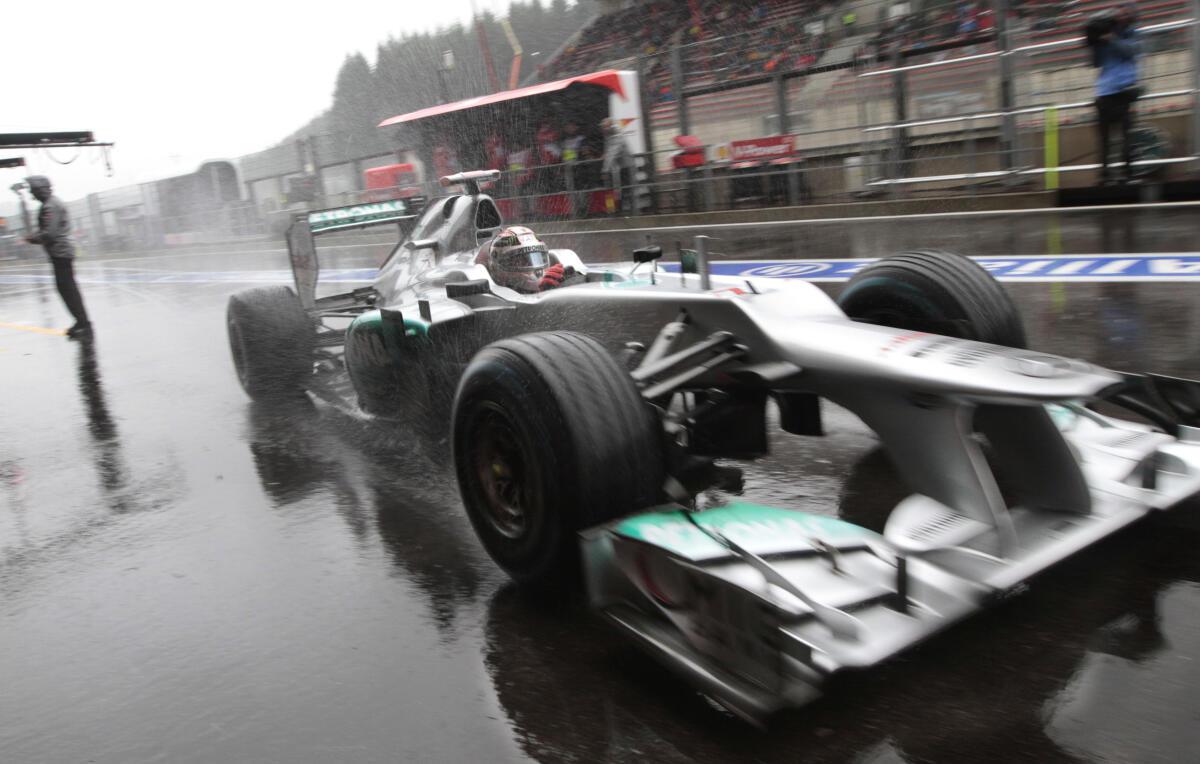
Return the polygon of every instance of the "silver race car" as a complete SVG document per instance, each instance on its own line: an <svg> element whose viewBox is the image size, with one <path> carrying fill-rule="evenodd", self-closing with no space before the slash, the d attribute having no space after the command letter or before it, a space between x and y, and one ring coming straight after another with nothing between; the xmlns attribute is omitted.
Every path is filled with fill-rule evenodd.
<svg viewBox="0 0 1200 764"><path fill-rule="evenodd" d="M486 171L444 178L464 190L430 203L419 219L399 201L298 215L288 234L297 288L267 287L237 294L229 300L228 327L238 379L255 399L305 392L362 415L449 444L466 513L486 550L515 580L553 586L582 577L591 602L605 617L728 708L752 720L813 699L831 674L872 665L936 633L1053 564L1150 513L1173 506L1200 491L1200 382L1114 372L1080 361L1027 350L1020 317L1000 285L968 258L940 251L909 252L880 260L857 273L835 302L808 282L709 276L703 238L673 274L657 270L658 247L636 250L634 267L587 267L574 252L513 244L535 276L558 265L555 288L522 289L496 277L485 254L513 236L479 183L493 179ZM822 406L829 402L852 411L875 432L912 492L893 509L881 534L831 517L746 503L696 510L697 493L739 478L721 459L751 459L766 454L769 401L783 430L802 436L822 436ZM351 227L416 222L367 288L317 298L317 234Z"/></svg>

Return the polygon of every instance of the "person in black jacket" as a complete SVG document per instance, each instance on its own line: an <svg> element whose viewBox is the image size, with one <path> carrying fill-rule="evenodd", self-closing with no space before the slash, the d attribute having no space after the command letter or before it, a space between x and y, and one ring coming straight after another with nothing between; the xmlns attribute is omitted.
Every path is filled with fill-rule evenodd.
<svg viewBox="0 0 1200 764"><path fill-rule="evenodd" d="M38 231L26 238L30 243L41 244L46 250L54 271L56 287L64 303L76 322L66 333L69 339L89 339L92 335L92 327L82 297L75 280L73 265L75 254L75 246L70 234L70 224L67 208L52 192L52 187L48 177L37 175L26 179L32 194L42 205L38 214Z"/></svg>

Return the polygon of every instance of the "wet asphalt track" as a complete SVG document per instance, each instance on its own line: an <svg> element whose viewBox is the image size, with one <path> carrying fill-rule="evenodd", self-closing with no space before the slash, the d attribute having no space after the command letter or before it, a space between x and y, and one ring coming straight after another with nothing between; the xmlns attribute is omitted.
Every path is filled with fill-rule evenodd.
<svg viewBox="0 0 1200 764"><path fill-rule="evenodd" d="M225 297L247 284L203 273L284 270L286 259L273 245L256 243L210 253L82 260L78 269L100 335L91 350L57 336L0 326L0 762L33 762L716 761L720 760L901 762L1014 761L1186 762L1200 760L1200 525L1181 510L1140 525L1040 577L1030 590L878 670L844 678L815 706L782 717L765 734L729 718L622 641L578 604L534 600L507 583L478 547L461 512L452 479L436 454L403 433L355 424L333 413L252 406L237 386L229 361L223 324ZM1034 347L1124 368L1200 377L1200 283L1008 284L1024 312ZM764 256L875 256L911 244L953 246L975 254L1191 251L1196 240L1194 210L1185 215L1148 215L1117 226L1135 241L1106 247L1101 217L1049 227L1027 222L866 224L737 232L741 246ZM826 440L774 435L774 456L748 468L746 496L877 526L901 492L870 434L846 413L833 411ZM51 286L0 282L0 322L60 328L67 318ZM378 261L378 241L349 238L326 256L326 267L362 268ZM640 233L587 237L598 258L615 255ZM2 277L46 273L43 264L0 263ZM1017 237L1012 249L995 249L1000 236Z"/></svg>

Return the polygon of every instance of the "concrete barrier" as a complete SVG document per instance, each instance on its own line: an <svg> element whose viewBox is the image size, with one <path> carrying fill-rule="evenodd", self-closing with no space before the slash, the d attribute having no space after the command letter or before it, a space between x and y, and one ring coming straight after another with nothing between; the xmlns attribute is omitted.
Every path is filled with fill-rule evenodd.
<svg viewBox="0 0 1200 764"><path fill-rule="evenodd" d="M712 225L788 221L818 220L827 218L868 217L915 214L1046 208L1056 206L1055 192L1033 192L913 199L860 201L848 203L644 216L541 222L536 224L537 230L546 234L570 232L618 230L623 229L707 224Z"/></svg>

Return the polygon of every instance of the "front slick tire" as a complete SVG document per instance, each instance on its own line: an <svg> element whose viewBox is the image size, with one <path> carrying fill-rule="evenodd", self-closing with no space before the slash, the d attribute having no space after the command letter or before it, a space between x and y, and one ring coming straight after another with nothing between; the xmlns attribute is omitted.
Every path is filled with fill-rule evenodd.
<svg viewBox="0 0 1200 764"><path fill-rule="evenodd" d="M532 333L497 342L483 349L470 363L458 387L452 419L454 460L461 494L471 522L483 546L498 565L518 582L557 588L579 581L579 531L656 504L665 476L658 422L629 376L596 340L573 332Z"/></svg>
<svg viewBox="0 0 1200 764"><path fill-rule="evenodd" d="M865 267L852 277L838 298L838 305L851 319L895 328L921 331L1018 348L1026 347L1026 338L1021 315L1002 285L988 272L972 260L960 254L938 250L918 250L890 256Z"/></svg>

